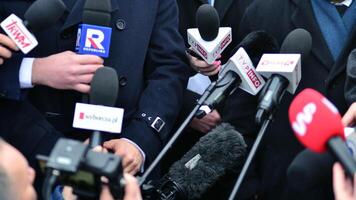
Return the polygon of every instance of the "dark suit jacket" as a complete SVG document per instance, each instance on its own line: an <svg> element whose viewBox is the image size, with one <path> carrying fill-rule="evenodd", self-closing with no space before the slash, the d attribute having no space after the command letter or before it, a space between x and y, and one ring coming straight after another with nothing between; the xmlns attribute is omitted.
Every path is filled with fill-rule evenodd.
<svg viewBox="0 0 356 200"><path fill-rule="evenodd" d="M313 40L312 51L308 58L302 64L302 79L295 94L306 88L312 88L319 91L332 101L338 108L341 113L345 112L347 108L344 96L345 72L345 66L348 55L352 49L356 47L356 36L355 32L352 33L346 46L338 59L334 62L315 19L313 11L309 0L255 0L247 10L241 23L240 32L240 38L252 31L263 29L275 36L278 41L281 44L287 34L295 28L303 28L310 32ZM285 94L279 107L274 117L275 119L268 129L257 157L257 165L261 180L264 199L270 199L293 198L286 196L286 180L285 182L286 169L296 154L304 148L301 145L296 139L290 127L288 119L288 109L294 95L289 94ZM250 101L247 98L238 98L234 100L235 107L229 115L231 119L236 118L239 116L247 115L245 103ZM243 124L252 130L255 129L253 123ZM248 109L252 110L256 105L251 104ZM251 101L257 101L251 97Z"/></svg>
<svg viewBox="0 0 356 200"><path fill-rule="evenodd" d="M133 140L146 154L146 161L152 161L161 148L162 144L169 138L169 133L180 109L183 91L186 86L187 76L187 66L185 62L184 43L178 31L178 12L175 1L171 0L164 1L152 0L112 0L112 19L111 26L113 30L111 41L110 58L106 60L106 65L114 68L119 76L120 90L116 106L125 109L124 121L122 134L112 137L123 137ZM77 25L82 21L82 11L85 0L63 0L69 11L59 22L49 29L35 33L40 45L27 56L42 57L68 50L74 50L76 38ZM55 90L45 87L36 87L29 92L28 97L31 101L59 131L72 132L71 127L72 123L74 103L80 101L80 94L71 91ZM32 1L18 0L1 1L1 19L13 13L21 18ZM151 119L161 118L166 124L160 132L153 130L143 117L143 113ZM11 70L8 62L1 69ZM10 91L18 89L13 87L8 89ZM17 64L21 61L16 60Z"/></svg>

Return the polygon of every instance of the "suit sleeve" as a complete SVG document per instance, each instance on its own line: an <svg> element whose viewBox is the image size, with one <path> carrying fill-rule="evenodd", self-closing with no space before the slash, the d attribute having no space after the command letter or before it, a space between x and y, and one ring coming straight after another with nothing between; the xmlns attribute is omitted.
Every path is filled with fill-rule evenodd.
<svg viewBox="0 0 356 200"><path fill-rule="evenodd" d="M151 162L159 152L165 142L169 139L170 133L182 106L183 92L185 90L188 78L188 72L187 59L184 51L185 49L184 42L178 30L178 12L175 0L165 0L158 3L158 11L152 33L146 57L145 66L145 78L146 86L141 95L137 111L134 118L123 132L123 137L131 140L137 144L146 153L146 164ZM152 123L159 118L165 123L160 132L151 127Z"/></svg>

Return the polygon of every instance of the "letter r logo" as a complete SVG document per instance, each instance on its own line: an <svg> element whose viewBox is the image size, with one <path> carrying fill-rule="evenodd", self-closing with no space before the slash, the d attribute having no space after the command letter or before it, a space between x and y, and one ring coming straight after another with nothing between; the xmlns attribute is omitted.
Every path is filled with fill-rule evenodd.
<svg viewBox="0 0 356 200"><path fill-rule="evenodd" d="M94 29L87 29L86 39L85 43L85 47L92 48L90 47L97 49L104 49L102 42L104 41L105 37L104 33L102 31Z"/></svg>

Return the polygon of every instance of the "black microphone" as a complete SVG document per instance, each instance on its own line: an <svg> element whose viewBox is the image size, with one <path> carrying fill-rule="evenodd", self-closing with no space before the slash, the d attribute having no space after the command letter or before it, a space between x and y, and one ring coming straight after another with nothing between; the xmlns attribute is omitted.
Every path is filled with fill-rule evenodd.
<svg viewBox="0 0 356 200"><path fill-rule="evenodd" d="M30 31L35 32L49 27L59 20L60 18L67 9L64 3L60 0L37 0L28 8L24 15L24 20L22 20L14 14L11 15L1 22L1 27L5 32L15 43L25 55L38 45L38 41Z"/></svg>
<svg viewBox="0 0 356 200"><path fill-rule="evenodd" d="M173 164L168 172L156 187L157 189L158 196L151 196L151 199L171 200L178 199L184 199L188 200L193 199L199 199L220 179L228 172L232 172L237 173L240 169L247 153L247 146L241 134L236 131L232 126L226 123L223 123L204 136L178 161Z"/></svg>
<svg viewBox="0 0 356 200"><path fill-rule="evenodd" d="M190 50L189 53L194 56L205 60L207 63L212 64L217 58L232 41L231 28L224 27L220 28L220 20L219 15L214 7L208 4L202 4L198 9L196 13L196 21L197 29L188 29L188 42L193 50ZM212 81L216 81L219 75L214 75L209 77Z"/></svg>
<svg viewBox="0 0 356 200"><path fill-rule="evenodd" d="M261 93L258 106L257 105L256 122L261 125L265 119L271 115L279 104L286 90L293 94L298 86L301 76L301 72L300 63L299 64L293 60L287 58L283 64L281 61L272 58L267 60L262 58L257 68L257 72L266 77L269 78L265 87ZM302 61L308 56L311 50L312 43L312 39L310 33L303 29L295 29L287 35L282 44L280 51L281 54L301 54L301 59L297 59Z"/></svg>
<svg viewBox="0 0 356 200"><path fill-rule="evenodd" d="M356 102L356 50L355 48L350 54L348 59L346 73L347 71L347 76L345 84L345 98L347 102L347 103L351 105L352 103Z"/></svg>
<svg viewBox="0 0 356 200"><path fill-rule="evenodd" d="M288 168L287 173L287 182L289 187L294 191L302 193L310 191L316 187L329 180L332 178L332 167L335 161L335 157L328 152L322 154L313 152L307 149L298 154L294 159Z"/></svg>
<svg viewBox="0 0 356 200"><path fill-rule="evenodd" d="M254 63L258 62L264 53L273 53L277 51L278 47L277 41L269 34L263 31L256 31L249 34L234 48L233 53L230 59L223 67L219 74L219 77L214 88L209 96L205 101L196 116L200 118L206 115L219 105L222 101L239 87L252 95L256 95L263 87L265 83L263 78L254 70Z"/></svg>
<svg viewBox="0 0 356 200"><path fill-rule="evenodd" d="M41 30L47 28L51 26L61 18L63 14L67 9L65 5L62 0L36 0L28 9L25 13L24 16L24 25L31 30L36 31Z"/></svg>
<svg viewBox="0 0 356 200"><path fill-rule="evenodd" d="M112 9L111 4L111 0L99 0L101 1L93 0L86 0L84 7L82 19L83 23L79 25L77 37L76 51L80 54L86 54L99 56L105 58L109 57L110 46L112 30L110 27L111 23L111 11Z"/></svg>
<svg viewBox="0 0 356 200"><path fill-rule="evenodd" d="M112 107L115 105L117 99L119 87L118 86L118 79L116 71L112 68L108 67L102 67L98 69L95 73L91 83L90 96L90 104L97 105ZM94 148L95 147L99 145L101 145L101 136L100 131L94 131L91 137L90 142L90 147Z"/></svg>

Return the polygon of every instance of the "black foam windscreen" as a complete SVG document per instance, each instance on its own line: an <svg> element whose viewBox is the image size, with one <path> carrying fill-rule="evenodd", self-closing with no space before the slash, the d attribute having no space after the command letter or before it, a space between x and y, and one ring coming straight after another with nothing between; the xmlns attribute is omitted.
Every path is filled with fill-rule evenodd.
<svg viewBox="0 0 356 200"><path fill-rule="evenodd" d="M62 1L63 0L36 0L28 9L24 15L25 23L34 31L43 29L47 28L51 26L62 17L62 16L67 9L65 5Z"/></svg>
<svg viewBox="0 0 356 200"><path fill-rule="evenodd" d="M98 105L109 106L111 107L115 105L117 99L119 87L118 81L118 77L116 72L113 68L107 67L100 67L95 73L91 83L90 96L90 104Z"/></svg>
<svg viewBox="0 0 356 200"><path fill-rule="evenodd" d="M326 181L330 180L332 175L332 167L335 160L334 156L327 152L322 154L313 152L307 149L298 154L292 162L289 167L287 171L287 179L288 185L293 191L300 192L306 192L311 191L315 188L321 185Z"/></svg>
<svg viewBox="0 0 356 200"><path fill-rule="evenodd" d="M228 172L232 172L237 173L243 164L247 151L247 146L241 134L236 131L230 124L223 123L211 131L200 139L181 159L173 164L169 171L168 176L176 183L180 186L183 198L188 200L193 199L200 199L204 193L205 193L219 180Z"/></svg>
<svg viewBox="0 0 356 200"><path fill-rule="evenodd" d="M111 22L111 9L112 11L111 4L111 0L86 0L86 2L84 6L83 15L83 23L88 24L100 26L105 26L109 27Z"/></svg>
<svg viewBox="0 0 356 200"><path fill-rule="evenodd" d="M350 54L348 58L347 67L346 71L347 75L345 85L345 98L348 104L350 105L355 102L356 102L356 49L350 53Z"/></svg>
<svg viewBox="0 0 356 200"><path fill-rule="evenodd" d="M298 28L289 33L284 40L281 46L280 53L296 53L301 54L303 61L310 54L312 46L312 38L310 33L304 29Z"/></svg>
<svg viewBox="0 0 356 200"><path fill-rule="evenodd" d="M217 36L219 32L220 22L219 16L215 8L208 4L202 4L198 9L196 13L196 24L200 34L203 40L207 41L211 41L215 39Z"/></svg>

